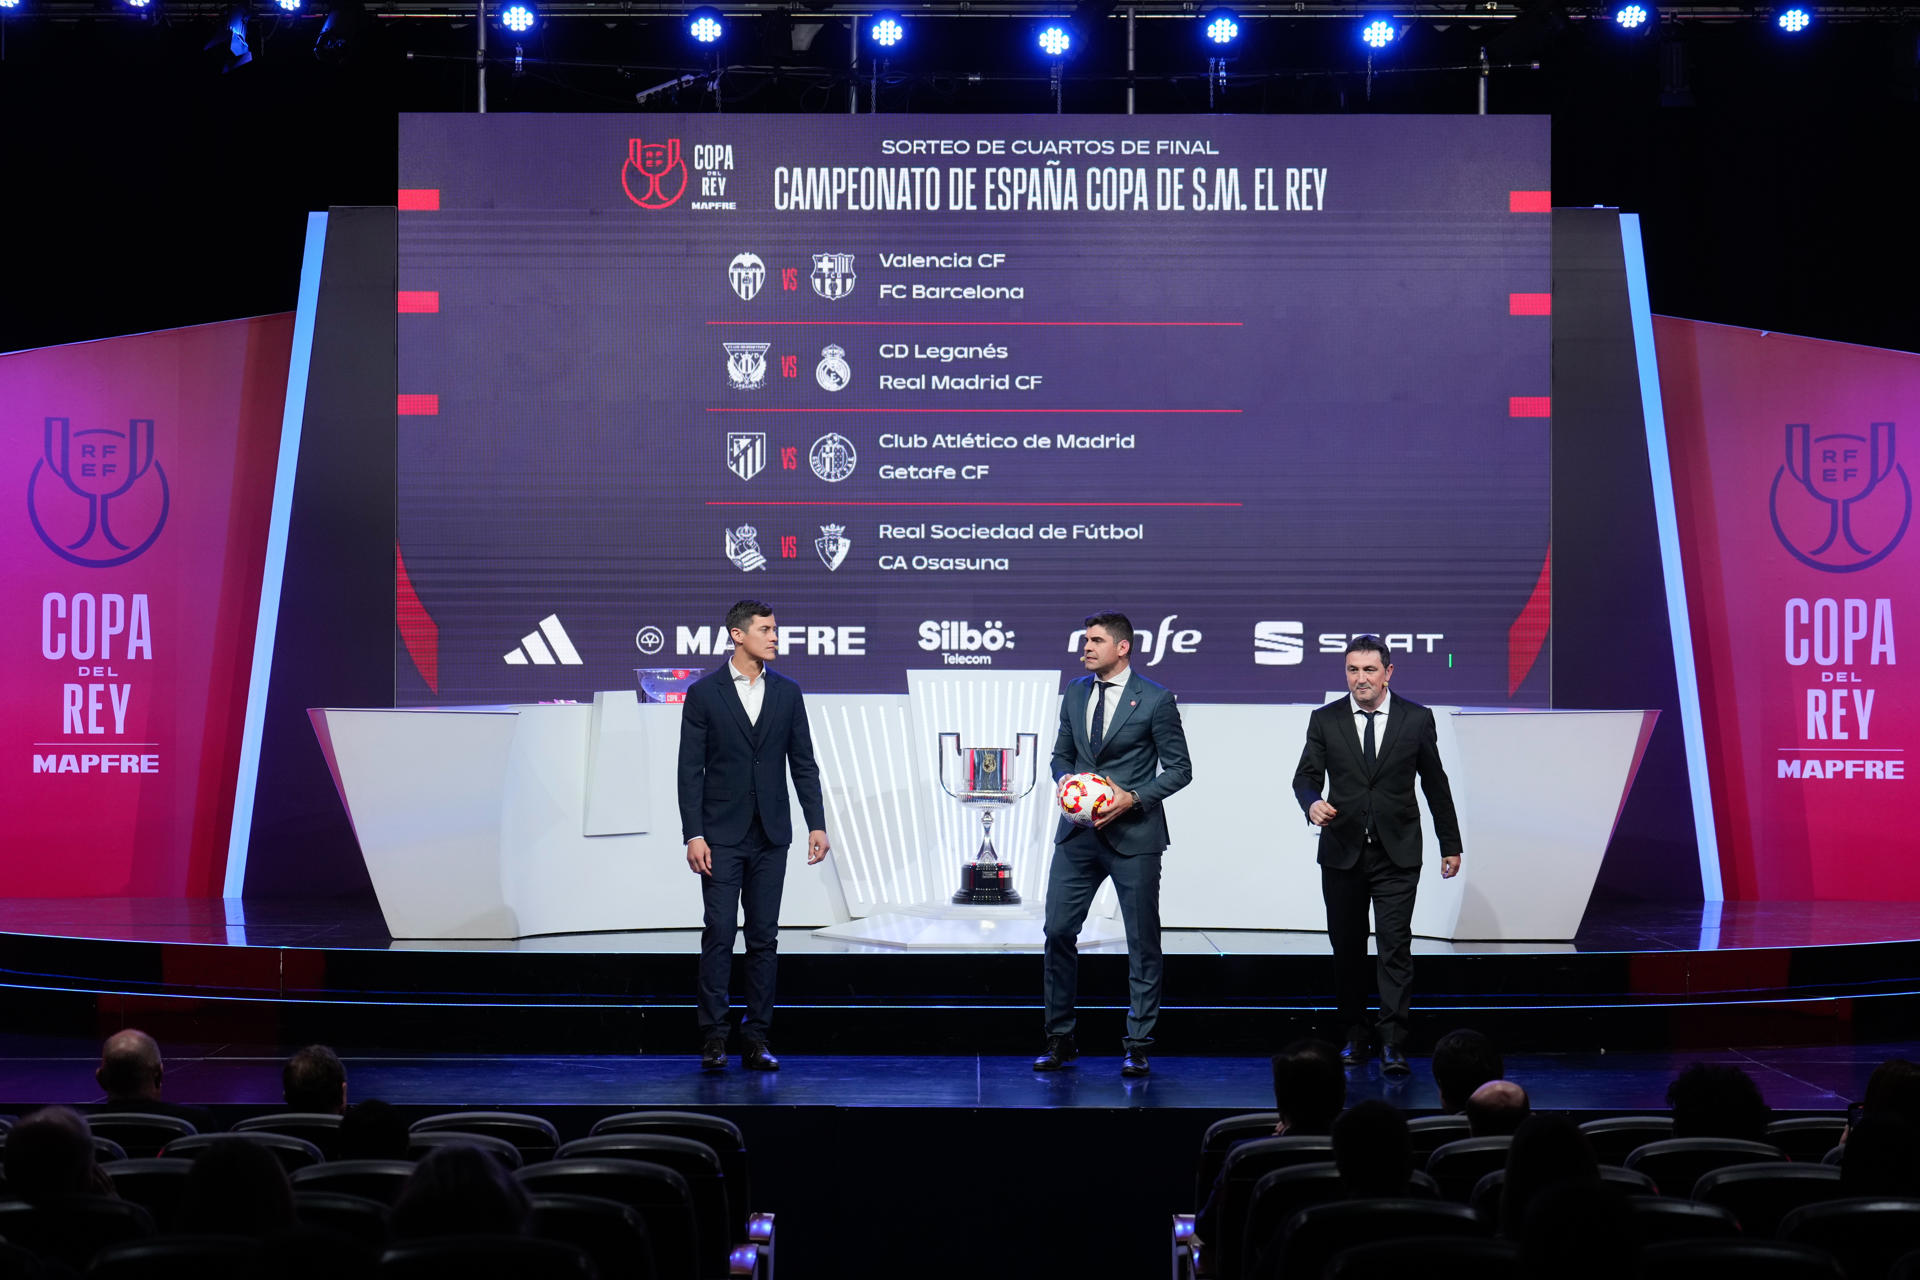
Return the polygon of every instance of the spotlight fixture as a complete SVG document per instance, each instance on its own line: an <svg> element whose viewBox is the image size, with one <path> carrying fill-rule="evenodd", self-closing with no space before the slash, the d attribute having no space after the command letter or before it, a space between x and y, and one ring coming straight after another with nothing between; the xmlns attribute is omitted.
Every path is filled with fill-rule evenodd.
<svg viewBox="0 0 1920 1280"><path fill-rule="evenodd" d="M516 36L525 35L539 23L539 13L535 0L510 0L498 12L497 21L504 30Z"/></svg>
<svg viewBox="0 0 1920 1280"><path fill-rule="evenodd" d="M892 50L904 41L905 33L904 22L898 14L891 12L882 12L874 16L868 28L868 36L870 43L881 49Z"/></svg>
<svg viewBox="0 0 1920 1280"><path fill-rule="evenodd" d="M1656 24L1657 12L1651 0L1627 0L1614 6L1611 17L1616 31L1631 34L1644 34Z"/></svg>
<svg viewBox="0 0 1920 1280"><path fill-rule="evenodd" d="M687 29L689 36L698 44L711 47L725 36L725 22L719 11L708 6L694 10L689 16Z"/></svg>
<svg viewBox="0 0 1920 1280"><path fill-rule="evenodd" d="M251 63L252 55L247 34L247 24L251 13L246 3L235 3L228 7L220 25L204 46L205 51L216 55L222 74L226 74Z"/></svg>
<svg viewBox="0 0 1920 1280"><path fill-rule="evenodd" d="M1398 29L1393 22L1385 18L1373 18L1364 23L1360 30L1360 39L1370 50L1379 51L1386 49L1397 39Z"/></svg>
<svg viewBox="0 0 1920 1280"><path fill-rule="evenodd" d="M1236 44L1242 30L1237 15L1228 9L1215 9L1204 15L1202 22L1202 32L1204 40L1209 46L1219 51Z"/></svg>
<svg viewBox="0 0 1920 1280"><path fill-rule="evenodd" d="M1795 5L1778 11L1775 20L1777 28L1786 33L1796 35L1802 33L1812 24L1813 12L1807 7Z"/></svg>
<svg viewBox="0 0 1920 1280"><path fill-rule="evenodd" d="M144 14L152 12L155 8L155 0L121 0L124 5L136 13Z"/></svg>
<svg viewBox="0 0 1920 1280"><path fill-rule="evenodd" d="M1065 56L1072 46L1072 36L1065 24L1051 23L1040 29L1037 35L1037 42L1040 48L1048 57L1057 60Z"/></svg>
<svg viewBox="0 0 1920 1280"><path fill-rule="evenodd" d="M274 0L276 7L284 13L293 14L299 12L303 6L303 0Z"/></svg>
<svg viewBox="0 0 1920 1280"><path fill-rule="evenodd" d="M0 0L0 13L5 13L14 11L20 8L22 0Z"/></svg>
<svg viewBox="0 0 1920 1280"><path fill-rule="evenodd" d="M314 46L314 56L318 61L337 64L346 60L365 20L360 0L332 0Z"/></svg>

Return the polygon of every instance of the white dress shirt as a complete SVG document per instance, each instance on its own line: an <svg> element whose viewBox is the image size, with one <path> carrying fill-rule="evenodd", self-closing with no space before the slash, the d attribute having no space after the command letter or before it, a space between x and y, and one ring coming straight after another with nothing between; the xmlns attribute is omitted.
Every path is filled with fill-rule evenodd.
<svg viewBox="0 0 1920 1280"><path fill-rule="evenodd" d="M764 669L750 676L741 672L738 666L729 662L733 683L750 723L756 725L763 703L766 684Z"/></svg>
<svg viewBox="0 0 1920 1280"><path fill-rule="evenodd" d="M1098 676L1090 693L1085 712L1087 733L1091 739L1095 695L1104 694L1103 737L1112 728L1120 697L1129 678L1129 666L1123 665L1107 678L1107 689L1100 689Z"/></svg>
<svg viewBox="0 0 1920 1280"><path fill-rule="evenodd" d="M1391 696L1389 691L1383 691L1373 724L1374 728L1376 757L1383 741L1387 722L1387 714ZM1349 700L1358 739L1362 746L1363 753L1368 719L1356 700L1350 695Z"/></svg>

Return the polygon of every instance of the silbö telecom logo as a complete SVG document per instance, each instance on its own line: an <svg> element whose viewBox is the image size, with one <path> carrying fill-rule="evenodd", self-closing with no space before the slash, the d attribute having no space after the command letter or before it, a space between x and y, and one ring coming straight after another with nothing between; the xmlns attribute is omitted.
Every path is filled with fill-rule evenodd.
<svg viewBox="0 0 1920 1280"><path fill-rule="evenodd" d="M73 429L68 418L45 418L42 457L35 463L29 479L27 501L29 518L37 534L51 551L78 566L104 568L125 564L149 550L164 527L170 510L170 491L165 472L155 456L153 419L132 419L125 432L108 428Z"/></svg>
<svg viewBox="0 0 1920 1280"><path fill-rule="evenodd" d="M1822 572L1845 573L1866 569L1885 559L1901 542L1912 518L1913 494L1904 469L1895 461L1896 435L1894 422L1872 422L1866 434L1831 433L1814 438L1809 423L1788 424L1785 429L1785 463L1776 473L1769 494L1770 519L1781 544L1799 561Z"/></svg>

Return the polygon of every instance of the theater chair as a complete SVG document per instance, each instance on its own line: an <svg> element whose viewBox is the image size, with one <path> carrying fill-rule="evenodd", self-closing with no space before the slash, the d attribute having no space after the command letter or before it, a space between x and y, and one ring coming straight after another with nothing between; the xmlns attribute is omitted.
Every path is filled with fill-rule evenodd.
<svg viewBox="0 0 1920 1280"><path fill-rule="evenodd" d="M77 1272L83 1271L98 1251L109 1246L154 1235L153 1217L140 1205L107 1196L69 1196L42 1204L0 1201L0 1238L45 1260L60 1263Z"/></svg>
<svg viewBox="0 0 1920 1280"><path fill-rule="evenodd" d="M1628 1155L1638 1147L1673 1138L1673 1123L1671 1117L1656 1115L1630 1115L1603 1118L1584 1122L1579 1126L1598 1162L1603 1165L1624 1166Z"/></svg>
<svg viewBox="0 0 1920 1280"><path fill-rule="evenodd" d="M1488 1237L1491 1226L1464 1205L1444 1201L1394 1198L1333 1201L1302 1209L1264 1247L1245 1272L1249 1280L1279 1280L1321 1276L1335 1255L1358 1246L1388 1240L1434 1237Z"/></svg>
<svg viewBox="0 0 1920 1280"><path fill-rule="evenodd" d="M1330 1280L1487 1280L1512 1280L1519 1272L1519 1245L1510 1241L1465 1237L1417 1237L1368 1243L1344 1250L1332 1258L1323 1274Z"/></svg>
<svg viewBox="0 0 1920 1280"><path fill-rule="evenodd" d="M520 1236L442 1237L394 1244L383 1254L375 1274L378 1280L482 1280L599 1280L599 1274L589 1256L577 1247L556 1241Z"/></svg>
<svg viewBox="0 0 1920 1280"><path fill-rule="evenodd" d="M300 1138L312 1143L331 1161L337 1154L338 1133L343 1117L332 1113L284 1112L242 1119L231 1126L231 1132L265 1131Z"/></svg>
<svg viewBox="0 0 1920 1280"><path fill-rule="evenodd" d="M111 1179L115 1193L122 1199L146 1207L160 1231L172 1230L177 1224L193 1162L189 1159L174 1157L150 1157L108 1162L99 1166Z"/></svg>
<svg viewBox="0 0 1920 1280"><path fill-rule="evenodd" d="M197 1128L189 1121L170 1115L124 1112L88 1115L89 1128L95 1136L108 1138L118 1143L130 1158L150 1158L158 1155L164 1147L176 1139L198 1134Z"/></svg>
<svg viewBox="0 0 1920 1280"><path fill-rule="evenodd" d="M437 1147L453 1144L466 1145L482 1150L493 1156L510 1171L523 1167L524 1161L521 1149L505 1139L482 1134L447 1130L441 1131L410 1133L407 1159L417 1161Z"/></svg>
<svg viewBox="0 0 1920 1280"><path fill-rule="evenodd" d="M388 1206L377 1200L340 1192L297 1189L293 1197L295 1218L303 1226L349 1239L369 1249L377 1257L388 1241Z"/></svg>
<svg viewBox="0 0 1920 1280"><path fill-rule="evenodd" d="M645 1220L634 1208L598 1197L564 1194L532 1196L529 1235L574 1245L590 1255L603 1280L655 1280L657 1273Z"/></svg>
<svg viewBox="0 0 1920 1280"><path fill-rule="evenodd" d="M290 1176L294 1192L321 1191L342 1193L369 1199L391 1207L415 1169L412 1162L391 1160L351 1160L317 1164L294 1171Z"/></svg>
<svg viewBox="0 0 1920 1280"><path fill-rule="evenodd" d="M1766 1141L1780 1148L1790 1160L1799 1163L1820 1163L1827 1152L1838 1146L1846 1128L1845 1116L1814 1116L1774 1120L1766 1127Z"/></svg>
<svg viewBox="0 0 1920 1280"><path fill-rule="evenodd" d="M254 1280L262 1273L258 1242L242 1237L186 1235L132 1241L100 1250L87 1273L89 1280Z"/></svg>
<svg viewBox="0 0 1920 1280"><path fill-rule="evenodd" d="M1633 1195L1628 1198L1629 1211L1643 1245L1686 1240L1738 1238L1740 1234L1739 1224L1731 1211L1721 1206L1659 1195Z"/></svg>
<svg viewBox="0 0 1920 1280"><path fill-rule="evenodd" d="M1468 1204L1497 1228L1499 1224L1500 1203L1507 1171L1503 1168L1488 1173L1476 1183ZM1603 1184L1615 1187L1627 1194L1654 1195L1655 1189L1652 1180L1643 1174L1615 1166L1601 1165L1597 1171L1599 1179Z"/></svg>
<svg viewBox="0 0 1920 1280"><path fill-rule="evenodd" d="M520 1149L524 1165L552 1159L560 1143L555 1125L541 1117L515 1112L474 1110L453 1112L424 1118L410 1125L410 1134L435 1133L449 1130L504 1139Z"/></svg>
<svg viewBox="0 0 1920 1280"><path fill-rule="evenodd" d="M271 1152L289 1175L323 1162L325 1158L320 1149L312 1143L295 1137L263 1131L246 1131L235 1133L194 1135L175 1139L162 1150L162 1156L191 1159L214 1144L228 1142L251 1142Z"/></svg>
<svg viewBox="0 0 1920 1280"><path fill-rule="evenodd" d="M1260 1178L1276 1169L1295 1165L1330 1162L1332 1158L1331 1137L1316 1135L1282 1135L1244 1141L1227 1152L1221 1167L1225 1176L1219 1218L1218 1239L1203 1242L1208 1254L1204 1264L1210 1275L1227 1280L1238 1280L1241 1262L1240 1248L1251 1191ZM1175 1280L1192 1276L1200 1263L1195 1256L1194 1222L1203 1198L1195 1213L1174 1215L1172 1237L1172 1269Z"/></svg>
<svg viewBox="0 0 1920 1280"><path fill-rule="evenodd" d="M1410 1118L1407 1122L1413 1162L1416 1168L1424 1168L1428 1160L1439 1147L1472 1137L1470 1127L1465 1117L1456 1113Z"/></svg>
<svg viewBox="0 0 1920 1280"><path fill-rule="evenodd" d="M1691 1139L1670 1139L1647 1144L1629 1153L1624 1165L1651 1177L1661 1194L1687 1198L1701 1177L1712 1170L1732 1165L1766 1162L1784 1162L1786 1157L1779 1149L1768 1144L1721 1138L1695 1138Z"/></svg>
<svg viewBox="0 0 1920 1280"><path fill-rule="evenodd" d="M521 1169L514 1176L531 1196L574 1195L607 1199L636 1210L645 1222L657 1275L670 1280L692 1280L698 1272L699 1238L691 1191L682 1175L665 1166L627 1159L596 1157L556 1159ZM733 1274L753 1274L758 1257Z"/></svg>
<svg viewBox="0 0 1920 1280"><path fill-rule="evenodd" d="M1278 1111L1240 1113L1213 1122L1204 1133L1197 1165L1193 1203L1196 1207L1204 1204L1224 1162L1228 1150L1239 1142L1275 1136L1274 1130L1278 1122Z"/></svg>
<svg viewBox="0 0 1920 1280"><path fill-rule="evenodd" d="M1682 1241L1648 1246L1641 1251L1640 1280L1845 1280L1845 1275L1831 1253L1809 1246L1771 1241L1732 1239Z"/></svg>
<svg viewBox="0 0 1920 1280"><path fill-rule="evenodd" d="M45 1271L38 1258L28 1251L15 1245L0 1242L0 1280L43 1280Z"/></svg>
<svg viewBox="0 0 1920 1280"><path fill-rule="evenodd" d="M686 1182L692 1197L701 1247L698 1274L711 1280L724 1280L730 1273L732 1251L739 1243L720 1159L706 1143L665 1134L628 1132L586 1137L563 1144L556 1155L558 1159L604 1157L634 1160L663 1166L678 1172Z"/></svg>
<svg viewBox="0 0 1920 1280"><path fill-rule="evenodd" d="M1470 1203L1477 1184L1489 1173L1505 1168L1512 1139L1510 1135L1466 1139L1442 1145L1433 1152L1426 1164L1426 1172L1435 1181L1443 1198L1461 1204Z"/></svg>
<svg viewBox="0 0 1920 1280"><path fill-rule="evenodd" d="M1301 1209L1340 1198L1343 1190L1336 1165L1328 1162L1293 1166L1271 1171L1255 1183L1249 1198L1241 1240L1240 1258L1244 1260L1253 1258L1262 1246ZM1409 1175L1411 1184L1406 1198L1439 1200L1438 1188L1427 1174L1416 1171Z"/></svg>
<svg viewBox="0 0 1920 1280"><path fill-rule="evenodd" d="M1869 1280L1882 1274L1898 1259L1920 1247L1920 1200L1884 1197L1865 1197L1829 1200L1792 1211L1781 1223L1777 1234L1781 1241L1824 1249L1838 1259L1850 1277Z"/></svg>
<svg viewBox="0 0 1920 1280"><path fill-rule="evenodd" d="M774 1274L775 1214L754 1212L748 1155L742 1130L729 1119L703 1113L664 1109L638 1111L607 1117L595 1123L589 1134L595 1137L627 1133L658 1133L703 1142L719 1157L726 1182L734 1238L756 1245L761 1253L763 1267L768 1277Z"/></svg>
<svg viewBox="0 0 1920 1280"><path fill-rule="evenodd" d="M1842 1198L1840 1169L1823 1165L1769 1162L1760 1164L1723 1166L1702 1176L1693 1188L1692 1199L1729 1208L1748 1237L1772 1238L1785 1217L1794 1210L1809 1204Z"/></svg>

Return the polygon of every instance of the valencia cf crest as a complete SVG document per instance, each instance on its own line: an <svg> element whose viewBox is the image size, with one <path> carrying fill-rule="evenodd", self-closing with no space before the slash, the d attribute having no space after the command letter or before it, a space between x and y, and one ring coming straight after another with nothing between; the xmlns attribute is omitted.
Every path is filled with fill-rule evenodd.
<svg viewBox="0 0 1920 1280"><path fill-rule="evenodd" d="M762 289L766 275L766 269L762 260L755 254L744 252L733 257L728 269L729 282L737 296L744 301L752 301Z"/></svg>
<svg viewBox="0 0 1920 1280"><path fill-rule="evenodd" d="M811 283L816 294L829 300L840 300L851 293L857 281L853 264L855 255L844 253L819 253L812 255L813 265Z"/></svg>

